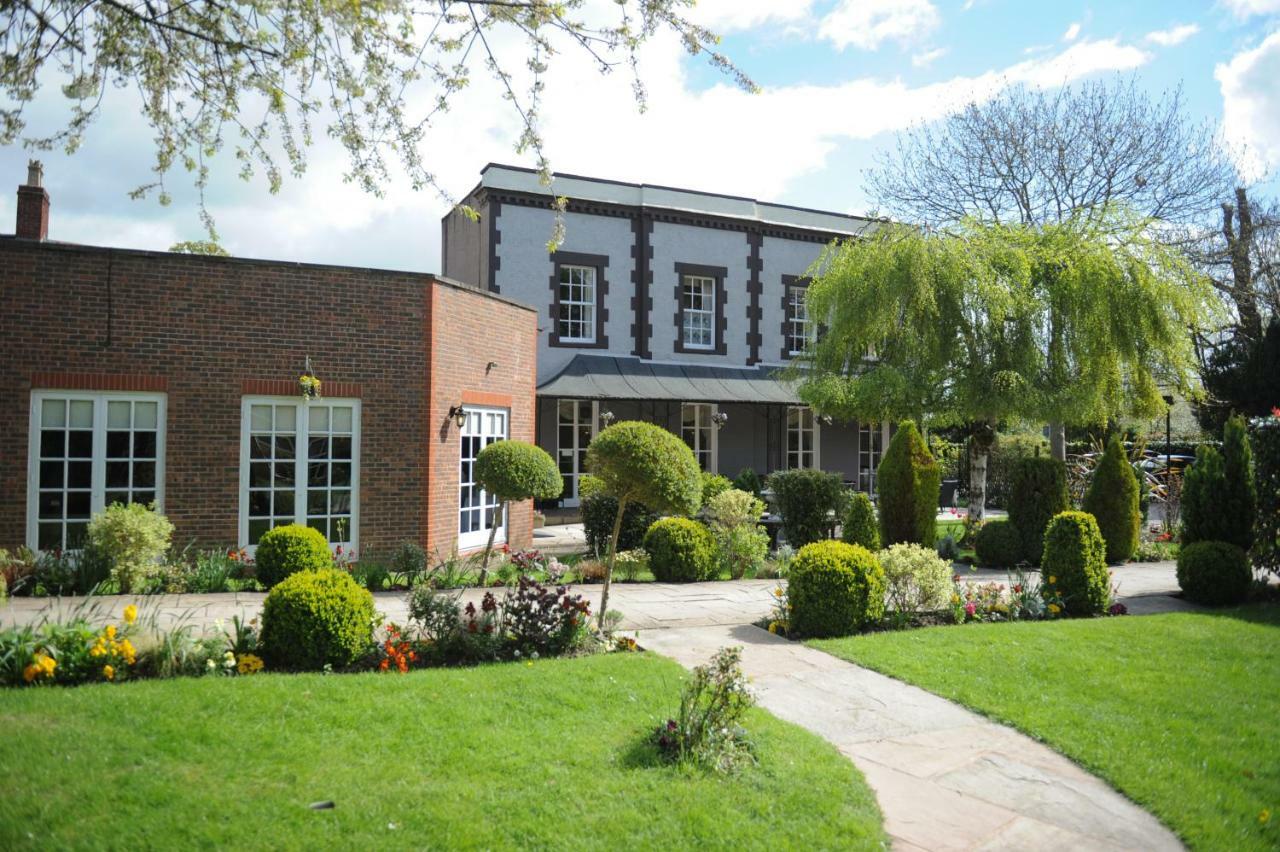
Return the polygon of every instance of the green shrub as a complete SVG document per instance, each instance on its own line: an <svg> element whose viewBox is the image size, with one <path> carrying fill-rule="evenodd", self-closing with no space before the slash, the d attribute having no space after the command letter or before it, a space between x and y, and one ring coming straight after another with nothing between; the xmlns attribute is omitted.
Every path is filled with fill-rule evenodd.
<svg viewBox="0 0 1280 852"><path fill-rule="evenodd" d="M734 488L751 494L759 498L763 489L763 484L761 478L753 468L744 468L733 481Z"/></svg>
<svg viewBox="0 0 1280 852"><path fill-rule="evenodd" d="M712 498L706 506L706 522L717 544L721 564L733 579L740 579L749 572L755 572L763 565L768 553L769 536L759 522L765 507L763 502L748 492L731 489Z"/></svg>
<svg viewBox="0 0 1280 852"><path fill-rule="evenodd" d="M1042 556L1045 528L1054 516L1069 509L1066 468L1064 463L1049 456L1036 456L1019 458L1013 469L1011 485L1011 499L1008 506L1008 516L1020 539L1022 548L1022 559L1037 566Z"/></svg>
<svg viewBox="0 0 1280 852"><path fill-rule="evenodd" d="M875 509L868 495L856 491L851 497L848 509L844 518L842 530L842 540L847 543L859 545L874 553L880 550L880 535Z"/></svg>
<svg viewBox="0 0 1280 852"><path fill-rule="evenodd" d="M881 461L878 471L880 538L883 547L900 542L916 543L929 547L934 546L941 481L940 470L913 421L902 421Z"/></svg>
<svg viewBox="0 0 1280 852"><path fill-rule="evenodd" d="M296 524L289 524L271 529L261 536L255 555L256 578L265 588L269 589L298 571L317 570L333 567L333 558L325 536L313 528Z"/></svg>
<svg viewBox="0 0 1280 852"><path fill-rule="evenodd" d="M885 575L887 607L897 613L919 613L939 610L946 606L953 587L951 563L939 556L935 550L918 545L898 543L880 552L878 558Z"/></svg>
<svg viewBox="0 0 1280 852"><path fill-rule="evenodd" d="M1058 514L1047 527L1041 568L1042 586L1046 599L1056 594L1061 596L1067 612L1076 615L1096 615L1105 612L1110 599L1110 576L1106 563L1106 545L1095 518L1086 512L1069 511Z"/></svg>
<svg viewBox="0 0 1280 852"><path fill-rule="evenodd" d="M1252 421L1252 447L1256 459L1254 473L1256 494L1258 499L1255 541L1253 551L1254 563L1260 569L1280 574L1280 416L1258 417Z"/></svg>
<svg viewBox="0 0 1280 852"><path fill-rule="evenodd" d="M839 476L814 469L793 469L772 473L766 483L772 491L781 516L782 534L790 545L796 548L827 538L834 518L838 518L843 514L847 493Z"/></svg>
<svg viewBox="0 0 1280 852"><path fill-rule="evenodd" d="M649 529L644 539L644 549L649 555L649 567L658 582L690 582L714 579L718 572L718 564L716 543L710 531L702 524L687 518L671 517L656 521Z"/></svg>
<svg viewBox="0 0 1280 852"><path fill-rule="evenodd" d="M554 461L546 451L533 444L512 440L504 440L491 443L479 451L475 463L475 481L501 503L531 499L554 499L560 496L563 486L563 480Z"/></svg>
<svg viewBox="0 0 1280 852"><path fill-rule="evenodd" d="M823 541L805 545L792 559L789 568L787 597L791 607L790 630L800 635L815 637L849 635L868 624L877 622L884 613L885 575L876 557L864 548L837 541Z"/></svg>
<svg viewBox="0 0 1280 852"><path fill-rule="evenodd" d="M728 477L704 471L701 475L701 504L704 508L716 496L734 488L733 483Z"/></svg>
<svg viewBox="0 0 1280 852"><path fill-rule="evenodd" d="M371 649L375 613L372 595L344 572L333 568L319 570L301 570L282 579L267 595L263 605L260 641L266 661L273 667L294 670L319 670L328 665L338 669L349 666Z"/></svg>
<svg viewBox="0 0 1280 852"><path fill-rule="evenodd" d="M618 506L617 500L610 496L596 493L582 498L580 509L587 546L590 551L599 557L607 555ZM646 531L658 517L641 503L629 503L625 509L619 535L619 552L641 547Z"/></svg>
<svg viewBox="0 0 1280 852"><path fill-rule="evenodd" d="M1234 416L1225 424L1222 451L1206 444L1197 448L1196 461L1184 474L1182 496L1182 544L1210 541L1229 542L1247 551L1253 545L1257 498L1253 476L1252 455L1245 436L1244 421Z"/></svg>
<svg viewBox="0 0 1280 852"><path fill-rule="evenodd" d="M1233 543L1216 541L1199 541L1181 548L1177 558L1176 574L1179 586L1189 600L1211 606L1237 604L1247 599L1252 583L1253 575L1246 552Z"/></svg>
<svg viewBox="0 0 1280 852"><path fill-rule="evenodd" d="M1120 438L1113 435L1093 475L1082 505L1083 511L1094 516L1106 544L1105 560L1109 562L1121 562L1128 559L1137 548L1141 524L1139 505L1139 484Z"/></svg>
<svg viewBox="0 0 1280 852"><path fill-rule="evenodd" d="M144 592L144 585L161 571L160 559L169 549L173 527L166 517L150 507L137 503L126 504L114 503L90 520L87 537L89 545L111 565L112 575L119 585L121 593Z"/></svg>
<svg viewBox="0 0 1280 852"><path fill-rule="evenodd" d="M1022 540L1016 528L1008 520L993 520L985 523L978 531L974 540L974 547L977 564L987 567L1009 568L1018 564L1023 558L1023 547Z"/></svg>

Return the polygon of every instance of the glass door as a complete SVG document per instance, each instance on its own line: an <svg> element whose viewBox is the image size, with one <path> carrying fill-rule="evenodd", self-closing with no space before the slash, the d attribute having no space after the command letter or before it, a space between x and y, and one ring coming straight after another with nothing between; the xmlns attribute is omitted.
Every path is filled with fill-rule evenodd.
<svg viewBox="0 0 1280 852"><path fill-rule="evenodd" d="M505 542L505 519L499 511L498 500L475 483L475 459L485 446L508 437L508 412L504 409L480 408L466 406L466 422L461 430L460 451L458 548L463 549L483 546L488 540L490 528L498 526L495 542Z"/></svg>

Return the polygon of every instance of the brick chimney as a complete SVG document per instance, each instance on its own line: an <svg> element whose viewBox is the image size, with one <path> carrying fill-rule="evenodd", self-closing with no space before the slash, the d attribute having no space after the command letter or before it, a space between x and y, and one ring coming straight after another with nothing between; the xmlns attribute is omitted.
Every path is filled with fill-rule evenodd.
<svg viewBox="0 0 1280 852"><path fill-rule="evenodd" d="M16 237L43 241L47 238L49 215L49 195L42 185L43 167L39 160L29 160L27 183L18 187L17 194Z"/></svg>

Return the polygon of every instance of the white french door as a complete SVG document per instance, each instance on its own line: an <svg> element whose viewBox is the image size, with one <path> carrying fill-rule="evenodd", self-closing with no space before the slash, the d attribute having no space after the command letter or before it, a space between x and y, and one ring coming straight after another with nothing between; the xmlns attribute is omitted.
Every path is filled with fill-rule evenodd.
<svg viewBox="0 0 1280 852"><path fill-rule="evenodd" d="M587 448L596 435L599 418L599 401L560 399L557 404L557 462L564 484L562 495L562 505L566 507L580 506L579 483L580 478L585 472L585 460Z"/></svg>
<svg viewBox="0 0 1280 852"><path fill-rule="evenodd" d="M719 407L713 403L682 403L681 435L694 454L701 469L711 473L718 473L717 430L714 425L714 417Z"/></svg>
<svg viewBox="0 0 1280 852"><path fill-rule="evenodd" d="M475 460L481 450L489 444L508 438L508 410L466 406L466 419L461 431L460 450L458 549L464 549L482 546L488 541L490 529L497 524L495 542L506 541L505 518L499 510L498 500L475 483Z"/></svg>

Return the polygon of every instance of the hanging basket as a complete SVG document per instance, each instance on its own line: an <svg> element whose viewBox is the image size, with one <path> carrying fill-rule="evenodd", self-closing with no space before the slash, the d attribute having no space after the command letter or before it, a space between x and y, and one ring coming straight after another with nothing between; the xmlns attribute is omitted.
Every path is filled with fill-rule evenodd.
<svg viewBox="0 0 1280 852"><path fill-rule="evenodd" d="M302 395L305 400L319 399L321 396L321 380L315 376L307 373L300 376L298 380Z"/></svg>

